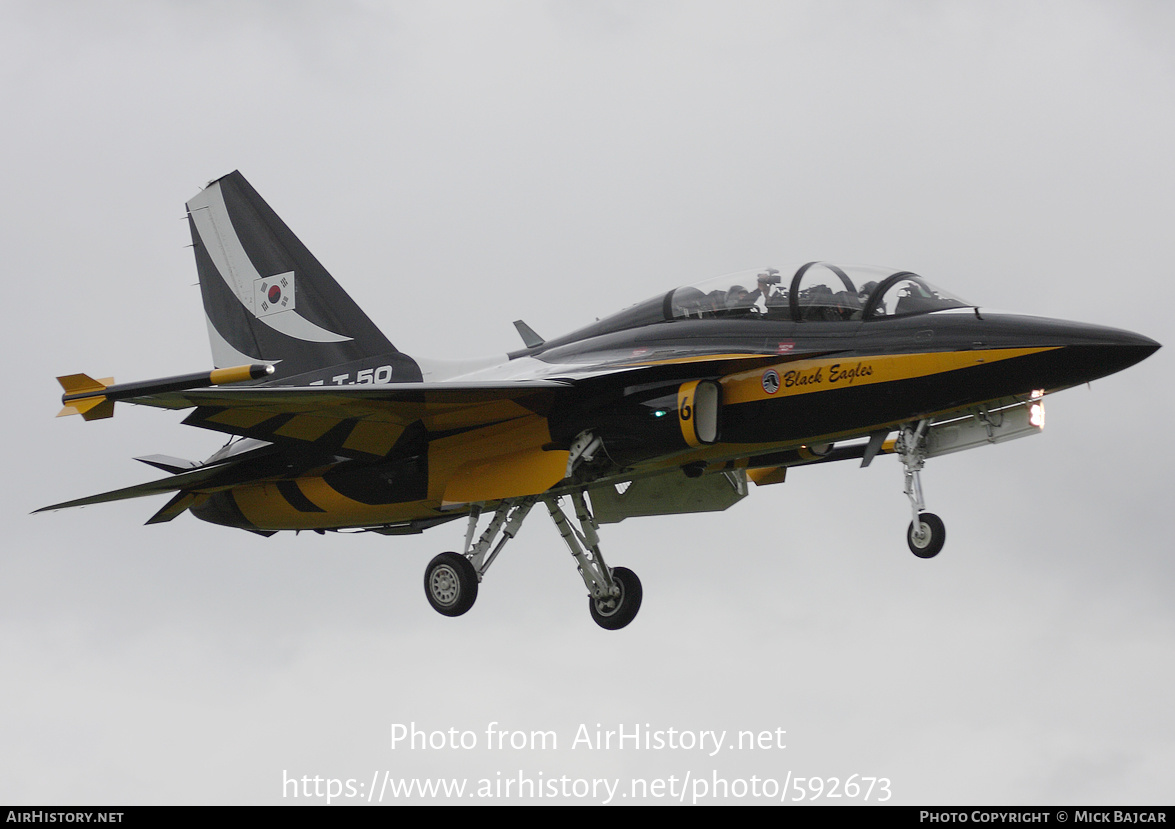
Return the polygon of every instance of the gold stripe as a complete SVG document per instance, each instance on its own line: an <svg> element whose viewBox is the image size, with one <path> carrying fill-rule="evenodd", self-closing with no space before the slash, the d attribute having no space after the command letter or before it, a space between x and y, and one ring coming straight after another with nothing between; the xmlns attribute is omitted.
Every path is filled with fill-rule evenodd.
<svg viewBox="0 0 1175 829"><path fill-rule="evenodd" d="M231 408L207 417L206 421L239 428L251 428L274 417L276 413L245 408Z"/></svg>
<svg viewBox="0 0 1175 829"><path fill-rule="evenodd" d="M256 527L263 530L340 528L370 526L407 521L436 515L436 503L417 501L393 504L366 505L343 496L334 490L319 476L295 478L298 487L311 502L322 508L326 512L307 513L299 512L284 499L273 482L235 487L232 491L235 502L246 519Z"/></svg>
<svg viewBox="0 0 1175 829"><path fill-rule="evenodd" d="M1057 347L1041 348L995 349L858 357L840 357L793 361L729 375L721 379L724 404L742 403L795 395L843 389L929 376L1052 350ZM779 388L773 395L764 390L763 377L768 370L773 370L779 375Z"/></svg>
<svg viewBox="0 0 1175 829"><path fill-rule="evenodd" d="M786 477L787 467L779 466L781 467L770 467L747 470L747 477L758 486L764 486L784 482Z"/></svg>
<svg viewBox="0 0 1175 829"><path fill-rule="evenodd" d="M489 422L509 420L533 415L533 412L513 399L490 400L478 405L455 403L428 403L421 419L428 431L446 431Z"/></svg>
<svg viewBox="0 0 1175 829"><path fill-rule="evenodd" d="M449 481L443 496L444 503L474 503L506 498L540 494L564 478L569 454L566 450L543 451L537 447L523 451L463 465Z"/></svg>
<svg viewBox="0 0 1175 829"><path fill-rule="evenodd" d="M274 431L273 435L307 441L315 441L340 422L339 418L320 417L309 415L297 415Z"/></svg>
<svg viewBox="0 0 1175 829"><path fill-rule="evenodd" d="M731 353L668 358L664 359L637 361L631 361L617 364L624 366L663 365L684 364L701 362L752 359L773 359L778 355L759 353Z"/></svg>
<svg viewBox="0 0 1175 829"><path fill-rule="evenodd" d="M381 457L387 454L403 432L405 428L385 422L379 422L359 421L343 444L343 448L362 452Z"/></svg>
<svg viewBox="0 0 1175 829"><path fill-rule="evenodd" d="M472 468L484 464L491 475L513 475L508 471L504 472L493 469L495 459L541 451L541 447L552 441L546 418L532 415L526 417L432 440L428 446L428 497L437 501L444 499L451 481L468 475ZM561 454L563 465L554 480L544 486L549 486L561 479L566 470L567 452L544 452L547 457ZM503 461L504 468L513 465L525 466L527 461ZM546 478L546 472L541 469L534 471L538 477Z"/></svg>
<svg viewBox="0 0 1175 829"><path fill-rule="evenodd" d="M695 380L682 384L679 388L678 395L677 414L682 435L687 445L692 448L700 445L701 441L697 438L694 402L694 394L699 381Z"/></svg>

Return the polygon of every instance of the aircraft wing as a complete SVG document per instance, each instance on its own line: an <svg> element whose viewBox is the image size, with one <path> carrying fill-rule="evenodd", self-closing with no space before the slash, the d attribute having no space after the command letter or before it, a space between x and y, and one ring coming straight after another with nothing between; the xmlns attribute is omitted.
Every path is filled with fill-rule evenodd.
<svg viewBox="0 0 1175 829"><path fill-rule="evenodd" d="M498 382L437 382L335 386L276 386L217 388L184 390L129 398L125 402L162 408L180 409L203 406L229 408L255 407L260 410L289 412L326 411L365 413L415 405L421 413L436 413L473 407L502 405L515 402L533 412L548 406L555 390L571 388L571 383L557 380L527 380ZM475 414L472 425L481 422Z"/></svg>
<svg viewBox="0 0 1175 829"><path fill-rule="evenodd" d="M371 459L386 457L402 438L406 443L421 435L422 429L431 435L451 434L535 415L546 415L559 391L571 390L571 384L552 380L328 386L221 387L163 390L157 380L117 387L96 381L86 397L73 396L66 408L83 414L92 400L102 400L111 415L114 401L171 409L194 409L184 423L288 447L312 450L300 463L316 463L313 459L331 455ZM189 506L194 490L209 492L250 480L288 475L293 466L271 467L269 452L264 447L226 461L184 471L176 464L162 466L177 473L166 478L45 507L40 512L172 492L179 494L147 523L169 520Z"/></svg>
<svg viewBox="0 0 1175 829"><path fill-rule="evenodd" d="M317 450L355 457L384 457L409 428L417 424L431 434L466 430L534 414L545 415L560 392L573 388L569 383L551 380L465 383L419 383L352 386L260 387L198 389L132 397L124 402L170 409L195 409L183 422L199 427L276 443L314 445Z"/></svg>
<svg viewBox="0 0 1175 829"><path fill-rule="evenodd" d="M183 423L207 429L289 446L313 446L317 453L361 458L386 457L406 433L450 434L532 415L546 416L560 396L599 383L657 380L721 373L780 358L753 354L688 355L645 355L608 365L549 367L562 375L522 379L307 386L245 386L225 384L208 388L209 382L219 380L203 374L114 386L79 374L60 379L67 390L63 414L79 412L88 418L111 416L114 401L178 410L195 409ZM229 370L245 380L263 375L264 365ZM200 387L181 387L198 379Z"/></svg>
<svg viewBox="0 0 1175 829"><path fill-rule="evenodd" d="M646 355L607 365L549 367L562 375L522 379L307 386L241 386L233 383L266 376L267 366L259 365L117 385L111 380L93 380L84 374L60 378L65 391L62 414L78 413L89 419L112 416L115 401L175 410L193 409L183 423L305 452L296 463L311 465L328 456L372 460L385 458L399 448L419 453L424 441L480 429L482 442L494 440L494 426L545 418L559 401L573 394L589 399L605 386L713 375L781 359L773 355L728 353L707 355ZM171 520L190 506L194 489L207 492L263 477L289 475L290 468L270 469L249 456L212 468L193 468L164 464L160 467L176 473L171 477L43 508L51 510L172 492L177 495L149 523ZM520 459L508 452L504 460L492 455L492 470L471 455L467 462L475 466L461 481L509 481L508 489L517 485L516 475L533 478L532 457L525 451ZM539 455L547 462L540 488L550 486L564 471L544 451ZM492 500L484 490L451 492L451 500Z"/></svg>

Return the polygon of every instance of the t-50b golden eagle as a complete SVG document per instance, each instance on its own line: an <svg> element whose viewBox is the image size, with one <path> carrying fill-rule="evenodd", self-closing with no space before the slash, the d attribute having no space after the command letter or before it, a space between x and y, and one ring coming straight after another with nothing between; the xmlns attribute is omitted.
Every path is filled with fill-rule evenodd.
<svg viewBox="0 0 1175 829"><path fill-rule="evenodd" d="M187 510L202 520L268 535L278 531L359 529L392 535L416 532L466 517L465 551L440 553L425 569L426 598L442 615L459 616L472 607L482 578L534 505L546 508L579 566L594 621L608 630L627 626L639 610L643 587L631 570L607 566L599 548L598 525L634 516L722 510L746 496L748 486L781 482L789 466L896 454L903 465L912 516L906 540L914 554L929 559L944 546L944 522L924 509L919 472L930 457L1038 432L1043 426L1043 395L1122 370L1152 354L1160 345L1145 336L1103 327L986 311L949 294L912 272L843 267L821 262L740 273L669 291L557 339L545 340L519 320L524 349L474 364L435 363L403 353L389 341L237 171L210 184L186 205L216 370L124 385L79 374L62 377L64 414L80 413L87 420L112 416L115 401L190 411L184 423L232 435L226 445L201 464L157 455L140 459L171 474L165 479L46 507L56 509L163 493L174 495L147 523L168 522Z"/></svg>

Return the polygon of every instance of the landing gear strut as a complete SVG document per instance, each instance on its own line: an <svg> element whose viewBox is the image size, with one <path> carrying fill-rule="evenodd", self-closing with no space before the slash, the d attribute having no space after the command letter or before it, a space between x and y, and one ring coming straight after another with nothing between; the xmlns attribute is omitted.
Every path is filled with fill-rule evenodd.
<svg viewBox="0 0 1175 829"><path fill-rule="evenodd" d="M634 573L626 568L609 568L603 559L599 546L598 525L588 509L582 491L576 491L571 496L582 532L574 530L555 498L545 500L550 514L570 552L577 562L579 572L589 592L589 610L594 621L603 628L613 631L625 627L635 618L642 602L643 594L641 583Z"/></svg>
<svg viewBox="0 0 1175 829"><path fill-rule="evenodd" d="M933 558L942 550L945 543L945 524L936 514L926 512L922 492L920 473L925 463L927 451L926 436L930 421L924 418L914 426L907 425L903 427L895 445L895 450L905 469L905 486L904 491L911 503L912 519L907 532L908 547L915 556L926 559Z"/></svg>
<svg viewBox="0 0 1175 829"><path fill-rule="evenodd" d="M471 511L466 538L465 553L445 552L435 557L426 568L424 580L425 594L431 606L442 615L454 617L464 614L472 607L476 599L480 581L506 542L515 535L533 504L534 498L503 502L476 544L472 541L481 512L477 506ZM504 536L487 556L487 552L500 532Z"/></svg>
<svg viewBox="0 0 1175 829"><path fill-rule="evenodd" d="M470 512L464 554L446 552L435 557L426 568L424 583L426 596L433 608L443 615L456 617L467 612L475 602L480 581L506 543L515 536L536 501L536 497L503 500L476 544L473 540L481 514L480 506ZM611 568L606 565L599 548L598 527L581 489L570 495L580 529L572 526L555 496L542 499L577 565L589 594L589 611L594 621L604 629L615 630L625 627L637 616L643 597L642 585L636 574L626 568Z"/></svg>

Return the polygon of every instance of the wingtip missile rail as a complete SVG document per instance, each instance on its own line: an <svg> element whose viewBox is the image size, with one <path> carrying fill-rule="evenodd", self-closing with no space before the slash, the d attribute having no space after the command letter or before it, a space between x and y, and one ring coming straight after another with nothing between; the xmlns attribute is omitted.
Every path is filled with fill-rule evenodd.
<svg viewBox="0 0 1175 829"><path fill-rule="evenodd" d="M57 378L64 391L62 398L63 407L57 417L79 414L87 421L113 417L115 401L175 391L238 383L261 379L273 374L274 368L269 364L251 364L137 382L114 384L113 378L94 379L85 374L66 375Z"/></svg>

